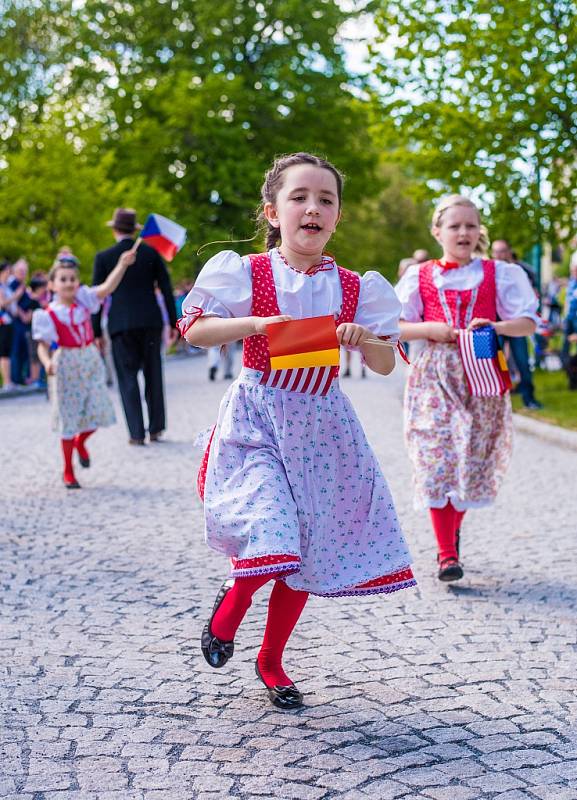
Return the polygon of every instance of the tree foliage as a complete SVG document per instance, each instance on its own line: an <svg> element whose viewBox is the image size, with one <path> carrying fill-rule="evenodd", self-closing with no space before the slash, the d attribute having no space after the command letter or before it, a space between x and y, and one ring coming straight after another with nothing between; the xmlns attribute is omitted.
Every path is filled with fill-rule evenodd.
<svg viewBox="0 0 577 800"><path fill-rule="evenodd" d="M107 244L104 223L116 205L136 206L141 217L152 210L172 216L187 228L189 243L172 266L180 274L194 274L208 254L195 255L199 246L210 241L252 237L262 175L276 154L307 149L330 158L347 176L345 223L337 243L339 259L353 267L358 264L388 269L407 253L401 250L402 218L370 220L371 209L379 211L378 199L406 186L400 174L392 183L372 133L370 104L358 97L363 81L348 74L337 32L349 16L335 0L321 0L310 7L294 0L224 0L216 5L205 0L147 0L115 2L88 0L75 5L63 0L27 3L8 0L5 11L7 26L21 32L22 49L11 44L10 63L0 87L7 111L4 127L4 162L0 161L0 228L5 252L11 256L27 250L43 260L64 242L77 248L86 263L90 252ZM408 193L404 202L389 200L390 210L407 207L408 221L417 211ZM260 242L236 246L243 251L258 249Z"/></svg>
<svg viewBox="0 0 577 800"><path fill-rule="evenodd" d="M375 20L381 33L374 49L379 87L377 103L383 116L381 138L439 190L452 191L474 187L488 210L495 235L511 237L520 248L536 241L544 228L550 239L570 237L577 203L577 48L576 3L572 0L511 0L495 3L488 0L419 0L409 3L392 0L378 0Z"/></svg>

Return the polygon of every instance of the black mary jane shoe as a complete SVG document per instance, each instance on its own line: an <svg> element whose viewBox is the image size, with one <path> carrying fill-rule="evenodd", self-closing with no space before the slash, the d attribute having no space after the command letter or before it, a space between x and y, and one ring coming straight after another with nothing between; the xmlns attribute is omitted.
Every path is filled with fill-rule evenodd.
<svg viewBox="0 0 577 800"><path fill-rule="evenodd" d="M443 582L450 582L460 580L464 574L463 568L459 561L456 558L450 557L442 560L439 564L438 579Z"/></svg>
<svg viewBox="0 0 577 800"><path fill-rule="evenodd" d="M82 487L81 486L76 479L72 480L63 479L64 484L67 490L79 489Z"/></svg>
<svg viewBox="0 0 577 800"><path fill-rule="evenodd" d="M78 453L79 462L82 468L89 468L91 463L89 457L84 458Z"/></svg>
<svg viewBox="0 0 577 800"><path fill-rule="evenodd" d="M222 585L217 595L211 615L202 632L201 639L201 649L205 659L210 666L214 668L220 668L225 665L230 658L232 658L234 651L234 641L227 642L220 639L213 634L211 628L211 624L214 616L221 604L224 598L233 585L232 581L227 580Z"/></svg>
<svg viewBox="0 0 577 800"><path fill-rule="evenodd" d="M294 684L287 686L277 686L269 687L265 682L260 672L258 661L255 661L255 671L257 676L266 687L270 701L276 707L283 710L292 710L297 709L303 706L303 694L298 690Z"/></svg>

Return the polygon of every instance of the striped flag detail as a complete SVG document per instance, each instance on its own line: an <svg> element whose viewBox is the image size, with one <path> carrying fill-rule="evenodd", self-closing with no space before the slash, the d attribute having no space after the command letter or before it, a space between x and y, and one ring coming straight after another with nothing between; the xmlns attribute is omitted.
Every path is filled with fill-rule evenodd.
<svg viewBox="0 0 577 800"><path fill-rule="evenodd" d="M499 357L503 355L498 351L494 356L484 357L477 354L475 350L475 337L476 331L458 330L458 344L470 393L473 396L481 397L498 396L504 394L511 386L508 371L505 363L505 375L502 368L502 362Z"/></svg>
<svg viewBox="0 0 577 800"><path fill-rule="evenodd" d="M297 368L282 370L273 370L264 373L260 383L265 386L282 390L314 395L326 395L329 390L333 380L338 373L338 368L325 366L324 367L302 368Z"/></svg>

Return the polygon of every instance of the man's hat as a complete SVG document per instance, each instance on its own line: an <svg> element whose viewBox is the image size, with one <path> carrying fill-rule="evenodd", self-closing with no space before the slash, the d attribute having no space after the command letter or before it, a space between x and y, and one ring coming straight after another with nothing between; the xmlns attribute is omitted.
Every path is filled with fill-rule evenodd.
<svg viewBox="0 0 577 800"><path fill-rule="evenodd" d="M134 209L124 208L118 208L114 210L113 219L107 222L107 226L111 227L120 232L125 233L131 233L142 228L142 226L136 222L136 212Z"/></svg>

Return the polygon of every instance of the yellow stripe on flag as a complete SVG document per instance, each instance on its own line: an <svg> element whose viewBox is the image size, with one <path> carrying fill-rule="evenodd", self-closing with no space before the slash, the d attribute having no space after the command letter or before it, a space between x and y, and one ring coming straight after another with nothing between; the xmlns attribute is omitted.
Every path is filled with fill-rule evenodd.
<svg viewBox="0 0 577 800"><path fill-rule="evenodd" d="M281 356L271 357L270 361L271 369L276 370L282 369L301 368L324 366L339 366L339 348L334 349L314 351L304 353Z"/></svg>
<svg viewBox="0 0 577 800"><path fill-rule="evenodd" d="M502 371L508 371L508 367L506 359L503 352L504 351L498 350L497 356L498 358L499 365Z"/></svg>

